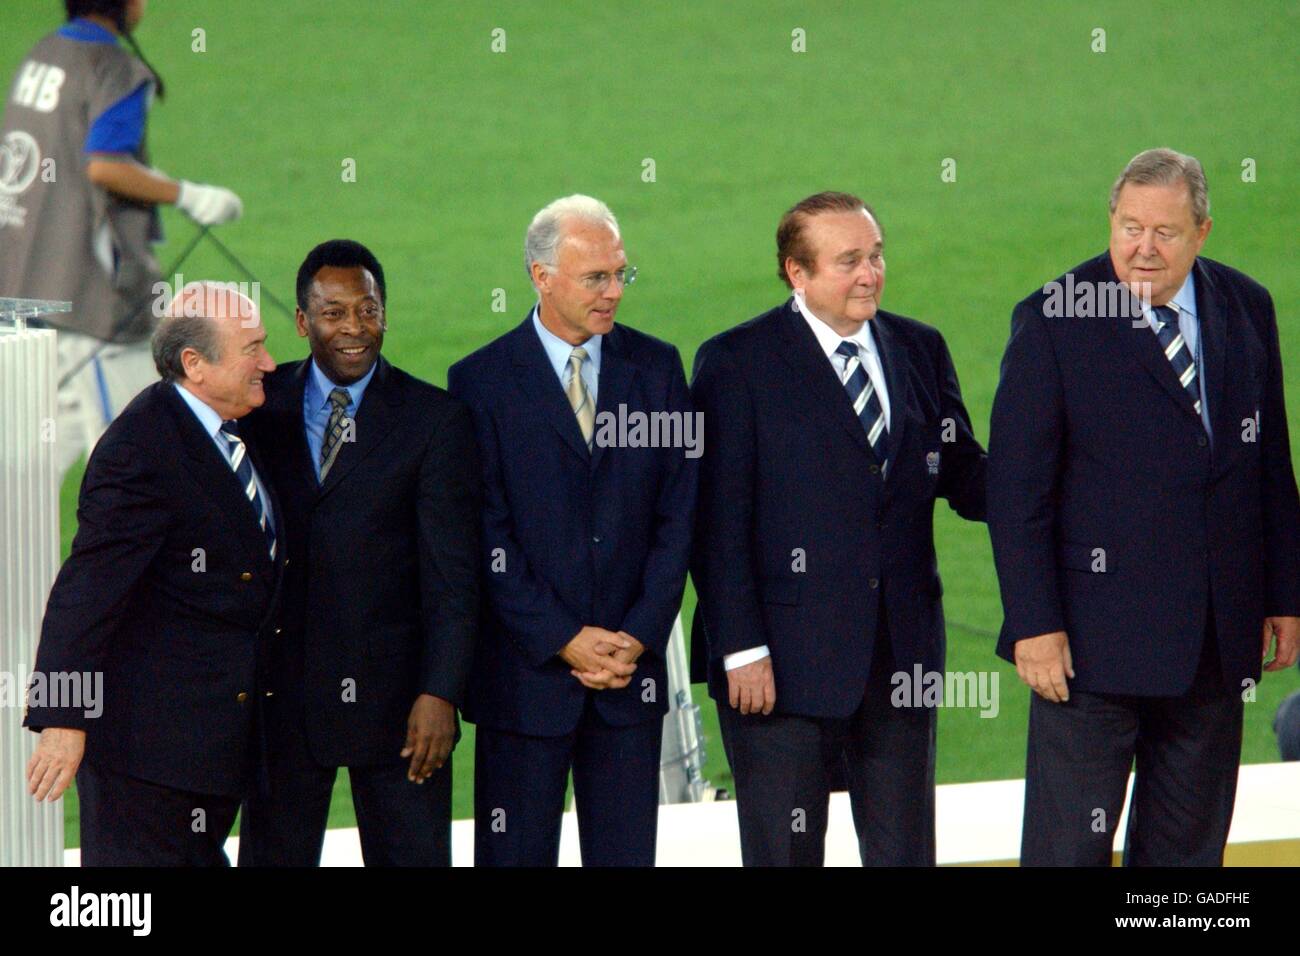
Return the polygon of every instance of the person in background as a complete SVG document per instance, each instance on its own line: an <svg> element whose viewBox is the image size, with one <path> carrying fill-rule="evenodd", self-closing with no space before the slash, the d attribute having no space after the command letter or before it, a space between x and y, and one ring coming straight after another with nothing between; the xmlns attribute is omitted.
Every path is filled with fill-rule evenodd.
<svg viewBox="0 0 1300 956"><path fill-rule="evenodd" d="M60 478L94 443L132 397L155 378L149 338L167 300L155 297L154 288L161 276L151 247L162 238L157 204L174 204L198 224L209 226L233 221L243 213L240 199L231 190L171 178L150 167L146 130L151 101L163 95L162 81L141 55L132 33L145 14L146 0L66 0L67 23L38 42L19 65L6 98L0 132L0 297L72 301L73 311L41 319L58 330L58 411L55 428L56 464Z"/></svg>

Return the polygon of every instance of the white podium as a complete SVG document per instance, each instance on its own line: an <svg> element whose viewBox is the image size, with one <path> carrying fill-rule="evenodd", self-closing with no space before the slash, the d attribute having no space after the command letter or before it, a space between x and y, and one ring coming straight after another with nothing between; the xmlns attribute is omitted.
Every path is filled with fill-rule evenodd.
<svg viewBox="0 0 1300 956"><path fill-rule="evenodd" d="M0 298L0 866L59 866L64 862L63 803L37 805L26 790L25 769L37 737L22 727L26 688L32 670L44 607L60 562L59 497L53 443L57 404L56 371L57 365L56 334L53 330L27 328L27 321L47 313L71 311L71 303Z"/></svg>

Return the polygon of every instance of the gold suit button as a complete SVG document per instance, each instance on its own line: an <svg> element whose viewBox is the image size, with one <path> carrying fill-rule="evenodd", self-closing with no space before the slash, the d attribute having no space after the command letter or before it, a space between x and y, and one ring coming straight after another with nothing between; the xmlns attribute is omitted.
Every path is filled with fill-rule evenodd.
<svg viewBox="0 0 1300 956"><path fill-rule="evenodd" d="M247 582L252 580L252 573L247 571L240 574L240 581Z"/></svg>
<svg viewBox="0 0 1300 956"><path fill-rule="evenodd" d="M248 694L245 692L239 692L236 697L237 702L241 704L245 703L248 698Z"/></svg>

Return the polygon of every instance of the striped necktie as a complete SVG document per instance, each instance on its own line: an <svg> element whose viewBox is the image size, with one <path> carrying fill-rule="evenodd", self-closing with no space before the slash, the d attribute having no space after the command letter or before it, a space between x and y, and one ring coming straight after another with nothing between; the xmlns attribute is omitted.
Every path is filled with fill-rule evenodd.
<svg viewBox="0 0 1300 956"><path fill-rule="evenodd" d="M276 554L276 534L269 517L267 506L259 492L251 461L248 456L246 446L239 435L236 420L227 420L222 423L220 430L227 443L230 457L230 464L238 479L245 495L251 503L266 540L270 557L274 562Z"/></svg>
<svg viewBox="0 0 1300 956"><path fill-rule="evenodd" d="M347 424L346 409L351 400L350 394L345 388L337 387L332 389L328 397L331 407L329 417L325 428L321 451L320 466L320 480L323 484L330 469L336 460L343 443L342 438Z"/></svg>
<svg viewBox="0 0 1300 956"><path fill-rule="evenodd" d="M846 366L842 381L852 403L854 411L866 431L869 443L882 469L887 465L889 432L880 399L870 378L861 360L857 344L845 339L835 351L846 358Z"/></svg>
<svg viewBox="0 0 1300 956"><path fill-rule="evenodd" d="M581 374L582 365L588 360L588 354L583 347L575 347L570 354L569 375L566 393L577 419L580 430L589 450L592 448L595 414L593 404Z"/></svg>
<svg viewBox="0 0 1300 956"><path fill-rule="evenodd" d="M1201 405L1200 392L1195 361L1180 330L1177 310L1168 306L1156 306L1152 309L1157 321L1155 327L1157 337L1166 357L1170 362L1181 384L1188 393L1193 402L1196 413L1201 415Z"/></svg>

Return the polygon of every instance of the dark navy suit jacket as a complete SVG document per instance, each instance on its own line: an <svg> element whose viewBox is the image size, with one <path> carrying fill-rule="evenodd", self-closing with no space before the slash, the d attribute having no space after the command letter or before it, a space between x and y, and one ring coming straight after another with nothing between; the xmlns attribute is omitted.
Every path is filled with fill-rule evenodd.
<svg viewBox="0 0 1300 956"><path fill-rule="evenodd" d="M318 481L305 435L303 405L310 360L286 363L265 378L267 403L249 416L249 433L266 461L285 513L284 525L297 553L285 576L283 633L271 657L278 690L267 709L272 756L276 756L288 735L301 735L316 762L325 766L361 766L396 762L406 739L408 715L418 695L432 694L459 706L463 701L476 636L478 607L478 469L473 428L468 410L442 389L411 376L381 357L355 416L355 441L344 443L323 484Z"/></svg>
<svg viewBox="0 0 1300 956"><path fill-rule="evenodd" d="M668 706L665 650L682 597L688 564L697 468L683 448L603 447L599 441L589 454L568 399L529 317L518 327L454 365L449 372L449 390L473 409L483 463L485 501L483 538L486 615L465 711L470 720L492 728L539 736L560 736L576 727L589 694L601 718L616 726L661 718ZM597 396L597 431L604 413L691 412L691 402L677 348L620 324L602 339ZM647 647L627 688L588 692L556 654L586 625L626 631Z"/></svg>
<svg viewBox="0 0 1300 956"><path fill-rule="evenodd" d="M891 408L890 463L884 477L849 398L807 322L790 301L706 342L697 353L692 393L709 435L702 464L693 576L699 597L692 642L694 679L703 679L706 658L711 695L727 700L723 656L763 644L771 649L778 712L820 717L848 717L862 701L876 641L879 607L885 608L893 653L899 669L943 670L945 648L944 622L932 527L934 499L944 496L964 518L983 520L986 456L973 436L948 349L937 329L882 310L870 321L884 369Z"/></svg>
<svg viewBox="0 0 1300 956"><path fill-rule="evenodd" d="M1005 614L997 652L1011 661L1017 639L1066 630L1076 676L1070 686L1086 692L1157 696L1178 696L1190 688L1212 612L1225 684L1234 692L1261 675L1261 627L1265 615L1300 615L1300 507L1290 455L1277 327L1271 298L1263 287L1234 269L1200 257L1193 271L1213 443L1146 321L1117 316L1119 302L1106 302L1095 317L1047 317L1048 292L1040 289L1016 306L992 416L990 447L989 522ZM1118 282L1108 252L1073 268L1074 285Z"/></svg>
<svg viewBox="0 0 1300 956"><path fill-rule="evenodd" d="M255 716L271 686L266 651L275 634L283 570L291 547L267 468L250 442L245 444L268 495L277 529L277 560L273 563L253 509L226 459L170 383L158 382L143 390L108 428L90 457L80 493L77 534L48 599L35 666L37 672L100 672L103 676L102 716L87 718L82 707L29 706L26 726L79 728L87 731L85 760L106 770L180 790L236 797L250 787L259 752Z"/></svg>

